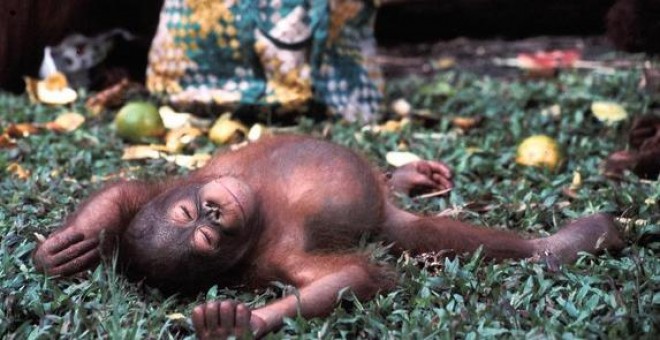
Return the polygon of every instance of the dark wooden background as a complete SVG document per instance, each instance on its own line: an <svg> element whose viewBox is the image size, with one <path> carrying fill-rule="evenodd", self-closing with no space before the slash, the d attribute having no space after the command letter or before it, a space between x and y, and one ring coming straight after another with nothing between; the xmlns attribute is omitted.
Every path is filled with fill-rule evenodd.
<svg viewBox="0 0 660 340"><path fill-rule="evenodd" d="M598 35L606 33L616 47L630 51L660 52L660 0L382 0L376 22L376 33L379 43L386 46L419 42L430 42L462 36L483 38L496 37L513 39L541 35ZM126 29L139 38L115 50L107 62L122 65L135 80L143 80L148 48L156 26L162 0L0 0L0 88L15 91L22 91L24 75L36 75L45 46L57 44L65 35L75 32L91 35L118 27Z"/></svg>

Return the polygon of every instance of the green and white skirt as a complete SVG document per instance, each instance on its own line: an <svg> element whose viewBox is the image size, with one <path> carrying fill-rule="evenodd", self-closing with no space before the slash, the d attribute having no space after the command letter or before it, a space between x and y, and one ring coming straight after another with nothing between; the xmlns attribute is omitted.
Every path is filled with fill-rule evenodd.
<svg viewBox="0 0 660 340"><path fill-rule="evenodd" d="M348 0L165 0L158 29L151 48L147 73L147 85L152 92L164 93L173 104L190 104L226 107L254 107L281 113L302 113L319 103L331 114L350 120L372 121L381 111L383 87L382 76L374 57L376 52L373 25L375 6L371 1Z"/></svg>

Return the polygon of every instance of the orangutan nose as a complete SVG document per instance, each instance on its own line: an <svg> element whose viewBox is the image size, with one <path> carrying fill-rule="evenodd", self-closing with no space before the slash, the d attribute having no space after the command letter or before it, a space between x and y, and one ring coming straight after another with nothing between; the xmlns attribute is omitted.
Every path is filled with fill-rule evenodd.
<svg viewBox="0 0 660 340"><path fill-rule="evenodd" d="M222 221L222 212L219 206L213 202L207 201L203 203L203 208L204 214L207 218L208 220L214 224L220 225Z"/></svg>

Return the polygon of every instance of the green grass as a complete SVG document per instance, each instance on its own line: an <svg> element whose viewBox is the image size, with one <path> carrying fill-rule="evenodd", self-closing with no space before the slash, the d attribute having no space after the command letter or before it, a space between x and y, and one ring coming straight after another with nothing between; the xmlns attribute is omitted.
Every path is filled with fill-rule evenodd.
<svg viewBox="0 0 660 340"><path fill-rule="evenodd" d="M529 234L548 235L569 219L600 211L646 223L626 230L627 246L620 255L582 256L577 263L553 272L544 264L525 261L486 262L478 254L441 259L436 263L406 257L386 258L400 272L400 282L395 290L362 303L347 297L328 318L287 320L284 328L271 337L292 336L306 338L467 338L490 337L611 338L656 338L660 322L660 243L642 243L643 235L659 232L660 182L642 181L629 173L621 183L603 178L598 165L611 152L625 147L627 122L608 127L593 119L588 108L594 99L620 102L632 116L649 112L650 98L637 89L639 76L636 71L620 71L612 75L565 71L557 79L533 81L492 79L459 72L442 73L435 79L402 79L389 83L390 97L406 97L418 108L430 109L441 121L427 128L415 123L399 133L374 134L362 130L360 124L331 123L331 139L355 149L384 168L384 154L405 143L411 151L425 158L443 160L454 168L456 188L448 198L401 199L401 205L428 215L454 207L457 216L474 223ZM195 298L165 297L153 289L128 282L113 272L111 262L76 278L53 280L35 272L30 257L37 241L33 233L49 234L78 203L101 185L103 178L121 173L128 178L163 176L186 172L162 160L121 161L123 143L110 130L111 115L93 118L80 105L73 108L89 117L84 127L69 134L43 133L19 140L17 147L0 151L0 337L21 339L64 338L176 338L193 336L189 317L192 306L208 298L236 298L257 307L284 294L287 288L277 285L262 291L239 291L215 287ZM515 146L526 136L539 133L549 134L558 140L567 155L566 165L556 173L515 165ZM44 122L52 120L62 109L30 104L26 97L0 94L0 129L13 122ZM450 118L454 116L485 116L482 126L464 133L451 129ZM575 198L567 198L561 190L570 185L575 172L581 173L583 183ZM14 161L32 173L28 180L20 180L5 170ZM299 130L319 135L324 126L303 120ZM555 104L562 106L560 118L542 116L542 109ZM196 144L199 151L213 148L204 138ZM181 313L187 318L176 318L173 313ZM476 211L487 204L491 210Z"/></svg>

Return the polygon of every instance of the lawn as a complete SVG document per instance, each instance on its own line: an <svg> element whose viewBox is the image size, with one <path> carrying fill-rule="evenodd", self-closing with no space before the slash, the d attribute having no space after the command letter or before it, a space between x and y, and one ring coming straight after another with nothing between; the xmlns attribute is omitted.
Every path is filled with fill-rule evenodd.
<svg viewBox="0 0 660 340"><path fill-rule="evenodd" d="M626 148L626 133L632 118L651 111L651 97L639 88L640 71L630 67L610 73L597 70L567 70L552 78L530 79L522 77L494 78L460 70L444 70L432 78L401 77L388 83L389 98L405 98L416 108L438 118L426 123L417 120L397 131L377 133L357 123L300 121L295 131L323 136L360 152L385 170L385 153L405 149L425 158L443 160L454 168L456 188L448 196L421 199L399 198L400 205L423 214L449 214L481 225L529 234L549 235L569 219L603 211L622 219L627 245L620 254L582 255L576 264L559 267L528 260L491 263L478 254L444 258L437 256L395 258L385 254L383 246L373 245L374 256L396 267L400 276L396 289L363 303L346 296L329 317L307 320L300 318L286 320L285 327L271 337L330 338L476 338L480 337L545 338L655 338L660 328L660 244L648 235L660 232L660 182L640 179L629 173L619 182L604 178L599 165L610 152ZM0 150L0 337L22 339L63 338L182 338L194 336L189 318L192 307L207 299L235 298L256 307L290 292L290 288L277 282L266 290L248 291L215 287L194 297L167 297L152 288L128 282L114 271L112 260L76 278L53 280L35 271L30 257L39 234L46 235L59 226L63 218L107 179L156 177L184 173L188 170L162 159L128 161L120 159L126 143L114 135L111 111L96 116L85 110L82 99L67 109L29 103L28 97L0 93L0 131L13 123L52 121L60 112L74 110L88 118L81 128L66 134L46 131L17 139L17 145ZM515 164L516 145L527 136L540 133L555 137L566 155L565 165L555 172ZM593 101L610 101L623 105L630 118L608 126L593 117L590 108ZM450 120L456 116L485 118L480 126L467 130L454 129ZM215 147L204 136L195 141L187 152L212 151ZM21 179L14 164L28 173Z"/></svg>

